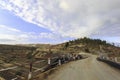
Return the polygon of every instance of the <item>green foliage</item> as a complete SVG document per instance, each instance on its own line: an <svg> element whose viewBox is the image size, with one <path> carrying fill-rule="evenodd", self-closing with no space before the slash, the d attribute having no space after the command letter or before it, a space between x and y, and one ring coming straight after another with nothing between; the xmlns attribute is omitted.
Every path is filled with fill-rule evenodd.
<svg viewBox="0 0 120 80"><path fill-rule="evenodd" d="M35 55L39 53L39 51L30 51L29 53L28 51L27 58L28 59L33 59Z"/></svg>
<svg viewBox="0 0 120 80"><path fill-rule="evenodd" d="M72 44L80 44L78 43L86 44L99 45L111 45L106 42L106 41L98 39L92 39L85 37L83 38L81 38L70 41L65 44L68 45L69 43Z"/></svg>
<svg viewBox="0 0 120 80"><path fill-rule="evenodd" d="M18 71L15 73L16 75L21 76L23 74L21 69L20 71Z"/></svg>
<svg viewBox="0 0 120 80"><path fill-rule="evenodd" d="M86 47L85 52L90 53L89 49L87 48Z"/></svg>
<svg viewBox="0 0 120 80"><path fill-rule="evenodd" d="M34 52L29 52L27 55L27 59L31 59L32 57L32 53Z"/></svg>
<svg viewBox="0 0 120 80"><path fill-rule="evenodd" d="M80 51L84 51L90 53L95 53L99 51L100 49L100 45L105 46L103 47L108 47L112 45L108 43L104 40L97 39L93 39L85 37L83 38L79 38L74 40L70 40L69 42L64 43L63 50L70 52L73 51L73 52Z"/></svg>
<svg viewBox="0 0 120 80"><path fill-rule="evenodd" d="M64 48L65 49L67 49L68 45L69 47L69 42L66 42Z"/></svg>

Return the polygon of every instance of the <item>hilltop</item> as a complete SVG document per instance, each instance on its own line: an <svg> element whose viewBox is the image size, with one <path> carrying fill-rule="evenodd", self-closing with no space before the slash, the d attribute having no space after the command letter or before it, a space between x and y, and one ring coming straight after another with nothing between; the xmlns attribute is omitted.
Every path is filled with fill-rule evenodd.
<svg viewBox="0 0 120 80"><path fill-rule="evenodd" d="M5 55L11 56L12 55L16 56L15 55L20 57L21 56L23 57L24 55L24 58L27 58L32 55L37 51L39 52L37 53L36 53L35 57L40 58L41 56L45 56L47 54L51 55L50 54L56 55L54 54L63 54L70 53L70 54L82 52L87 52L89 53L98 55L100 53L110 54L114 54L116 56L120 56L120 47L115 46L115 44L111 44L106 42L106 41L98 39L92 39L86 37L82 38L81 38L73 40L60 44L55 45L45 44L27 44L11 45L0 45L0 53L9 53Z"/></svg>
<svg viewBox="0 0 120 80"><path fill-rule="evenodd" d="M9 56L13 55L11 56L16 56L24 58L29 58L29 56L31 56L35 53L37 54L35 55L34 56L38 58L45 56L47 54L51 55L50 54L56 55L54 54L65 54L69 53L72 54L82 52L87 52L89 53L98 55L100 53L110 54L114 54L116 56L120 56L120 47L118 47L113 44L107 43L106 41L98 39L92 39L85 37L83 38L81 38L73 40L60 44L55 45L45 44L27 44L11 45L0 45L0 53L6 53L5 55ZM36 53L36 51L37 51L39 52Z"/></svg>
<svg viewBox="0 0 120 80"><path fill-rule="evenodd" d="M87 52L89 53L98 55L100 53L109 54L107 55L111 54L109 55L113 54L115 56L120 56L120 47L116 46L114 45L116 44L113 44L109 43L104 40L96 39L92 39L85 37L83 38L81 38L73 40L60 44L54 46L53 51L57 50L58 52L71 53Z"/></svg>

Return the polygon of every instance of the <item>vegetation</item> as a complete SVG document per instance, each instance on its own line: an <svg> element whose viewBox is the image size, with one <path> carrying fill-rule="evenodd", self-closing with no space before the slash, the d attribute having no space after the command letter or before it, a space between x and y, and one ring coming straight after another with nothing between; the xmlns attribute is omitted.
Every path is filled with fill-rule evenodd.
<svg viewBox="0 0 120 80"><path fill-rule="evenodd" d="M68 45L69 47L69 42L66 42L64 48L65 49L67 49Z"/></svg>
<svg viewBox="0 0 120 80"><path fill-rule="evenodd" d="M69 41L61 44L54 45L44 44L46 45L42 44L37 44L21 45L0 45L0 68L5 68L15 66L19 66L20 69L18 71L17 69L11 70L12 75L17 76L15 75L20 76L25 78L27 75L25 74L28 74L29 70L29 64L32 62L30 61L35 62L40 62L38 61L43 59L46 60L50 57L53 57L60 56L64 54L76 54L81 52L85 52L93 54L98 54L99 52L107 54L109 54L113 56L120 56L120 48L115 46L115 44L110 44L103 40L97 39L92 39L85 37L83 38L81 38ZM47 61L39 64L37 64L37 63L32 66L36 67L40 67L47 64ZM101 50L101 46L103 51L103 52Z"/></svg>
<svg viewBox="0 0 120 80"><path fill-rule="evenodd" d="M19 76L22 76L23 72L22 74L22 70L19 71L18 70L15 74Z"/></svg>
<svg viewBox="0 0 120 80"><path fill-rule="evenodd" d="M55 44L53 49L52 47L52 52L55 53L53 52L58 53L73 53L86 52L94 54L98 54L99 53L103 51L100 49L100 45L101 46L105 54L106 53L111 54L116 52L116 54L120 55L120 49L119 51L120 48L115 46L115 45L108 43L104 40L97 39L93 39L85 37L84 38L74 39L76 40L71 40L67 42L60 44L56 45Z"/></svg>
<svg viewBox="0 0 120 80"><path fill-rule="evenodd" d="M70 44L79 44L82 43L82 44L92 44L92 45L111 45L109 43L106 43L106 41L103 40L100 40L100 39L90 39L90 38L87 38L88 37L80 38L80 39L76 39L71 41L69 41ZM67 43L68 43L68 42Z"/></svg>

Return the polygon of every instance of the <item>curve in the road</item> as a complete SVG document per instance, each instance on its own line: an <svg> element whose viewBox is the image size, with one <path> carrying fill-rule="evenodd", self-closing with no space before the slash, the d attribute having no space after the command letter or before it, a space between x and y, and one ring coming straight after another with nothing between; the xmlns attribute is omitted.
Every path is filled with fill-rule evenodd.
<svg viewBox="0 0 120 80"><path fill-rule="evenodd" d="M69 64L65 64L65 65L60 67L60 69L57 69L59 70L49 76L48 77L46 80L120 80L120 71L114 68L113 68L106 64L102 62L100 62L96 60L96 56L93 56L92 54L92 56L86 59L81 60L68 63Z"/></svg>

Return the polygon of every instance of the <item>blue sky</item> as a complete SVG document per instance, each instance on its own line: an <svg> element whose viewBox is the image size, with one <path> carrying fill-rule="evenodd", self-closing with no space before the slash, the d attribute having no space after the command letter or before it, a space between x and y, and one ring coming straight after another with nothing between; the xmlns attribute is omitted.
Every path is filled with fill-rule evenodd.
<svg viewBox="0 0 120 80"><path fill-rule="evenodd" d="M0 18L1 16L0 23L2 25L11 26L11 28L15 28L21 30L21 31L30 32L34 32L38 33L43 32L51 32L47 29L45 29L36 25L25 21L13 14L9 11L1 9L0 10Z"/></svg>
<svg viewBox="0 0 120 80"><path fill-rule="evenodd" d="M99 38L103 40L107 40L109 42L115 42L120 43L120 21L120 14L120 1L118 0L104 0L102 4L98 4L102 1L100 0L91 0L93 1L85 0L75 0L77 1L69 0L42 0L1 0L0 3L0 44L17 44L24 43L22 44L29 43L50 43L54 44L64 42L70 40L87 36L88 37L95 38Z"/></svg>
<svg viewBox="0 0 120 80"><path fill-rule="evenodd" d="M50 43L54 44L59 43L70 40L74 39L75 38L71 38L67 37L63 38L59 36L60 35L55 35L60 37L57 38L58 39L52 39L56 36L52 35L51 33L53 32L48 29L44 28L32 23L25 21L19 17L15 15L9 11L4 9L0 9L0 18L1 16L0 22L0 26L5 26L8 28L19 30L22 32L22 33L16 32L12 35L17 34L16 36L19 36L21 34L28 34L28 36L30 35L31 37L26 41L25 39L25 43L24 41L13 41L9 40L9 36L7 41L7 38L6 41L3 37L4 41L1 39L0 43L5 44L3 43L7 44L5 43L11 44L12 41L13 45L15 43L23 43L23 44L26 43L47 43L45 44ZM8 33L7 32L7 28L4 32L4 34L10 34ZM0 27L0 30L3 30L2 27ZM14 32L15 31L11 31L10 33ZM41 37L38 36L42 35L41 36ZM51 37L53 36L53 38ZM9 32L9 29L8 30ZM50 35L52 36L49 36Z"/></svg>

